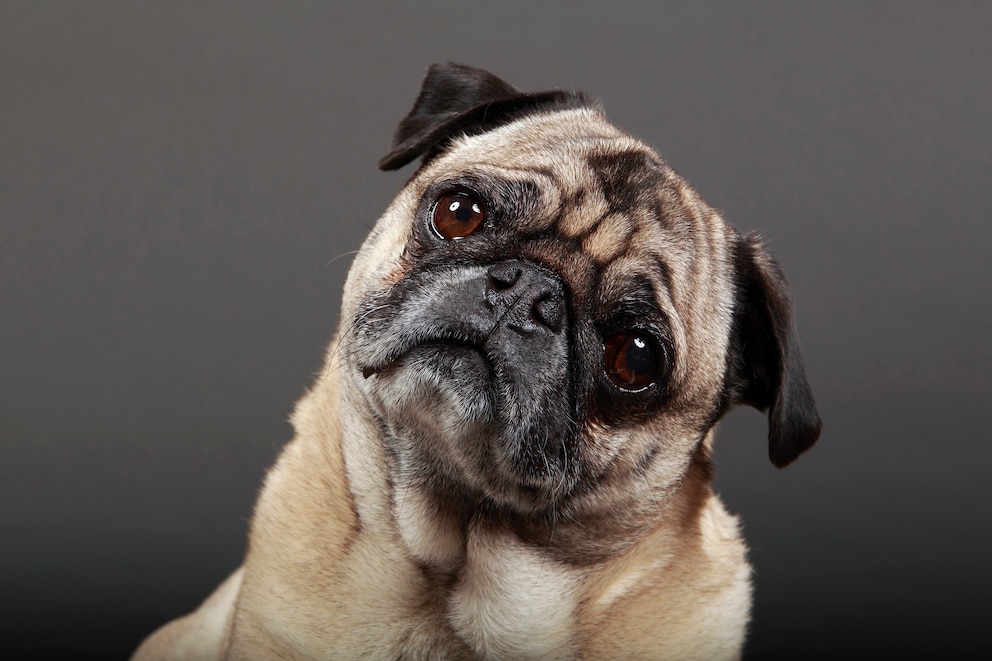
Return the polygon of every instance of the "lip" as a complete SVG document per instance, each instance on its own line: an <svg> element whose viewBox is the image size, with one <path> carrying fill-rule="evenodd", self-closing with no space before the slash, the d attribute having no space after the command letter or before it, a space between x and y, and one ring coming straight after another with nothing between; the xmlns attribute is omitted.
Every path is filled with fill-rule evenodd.
<svg viewBox="0 0 992 661"><path fill-rule="evenodd" d="M371 362L359 363L358 368L365 380L386 371L414 350L424 347L433 346L452 347L458 349L468 349L480 354L488 365L492 359L485 350L486 341L489 337L480 332L474 332L467 329L447 330L426 335L414 333L404 338L382 358Z"/></svg>

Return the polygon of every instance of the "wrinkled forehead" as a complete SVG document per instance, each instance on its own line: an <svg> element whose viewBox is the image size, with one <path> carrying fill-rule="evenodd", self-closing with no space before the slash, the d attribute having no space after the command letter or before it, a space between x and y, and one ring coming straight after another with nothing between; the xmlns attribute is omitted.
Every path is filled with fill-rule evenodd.
<svg viewBox="0 0 992 661"><path fill-rule="evenodd" d="M552 113L533 115L482 134L456 139L443 159L437 164L443 169L471 166L492 168L496 171L517 172L519 176L536 175L551 179L551 191L558 191L565 199L587 194L590 181L600 175L616 180L616 157L628 161L627 165L636 170L658 168L660 160L648 147L619 130L598 111L589 107ZM600 190L605 196L611 191Z"/></svg>
<svg viewBox="0 0 992 661"><path fill-rule="evenodd" d="M673 280L688 284L695 253L713 234L714 226L723 222L703 205L694 190L650 148L618 129L596 109L582 108L528 117L486 133L456 140L449 150L421 173L431 182L470 174L499 181L508 194L528 198L529 213L518 221L519 237L554 236L568 242L597 272L599 289L606 292L623 286L623 281L640 274L661 282L669 295L678 296L680 287Z"/></svg>

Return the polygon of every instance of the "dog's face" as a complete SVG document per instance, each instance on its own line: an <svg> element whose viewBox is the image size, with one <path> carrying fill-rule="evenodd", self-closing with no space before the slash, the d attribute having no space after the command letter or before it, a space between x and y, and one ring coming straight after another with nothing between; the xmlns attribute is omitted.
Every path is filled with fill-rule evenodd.
<svg viewBox="0 0 992 661"><path fill-rule="evenodd" d="M383 160L383 168L396 168L421 155L424 163L377 224L355 262L346 286L340 347L345 373L374 414L394 479L452 497L532 516L542 512L600 508L604 514L633 499L655 501L681 480L713 424L737 402L770 409L770 454L775 465L787 465L816 440L820 424L803 372L784 280L756 240L740 236L649 148L619 130L581 96L559 92L525 95L480 69L445 65L431 68L415 107L397 131L395 150Z"/></svg>

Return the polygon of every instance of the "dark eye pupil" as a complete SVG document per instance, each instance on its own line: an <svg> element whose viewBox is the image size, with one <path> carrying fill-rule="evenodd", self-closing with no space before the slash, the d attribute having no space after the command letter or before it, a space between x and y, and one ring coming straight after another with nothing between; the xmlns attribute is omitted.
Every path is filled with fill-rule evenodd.
<svg viewBox="0 0 992 661"><path fill-rule="evenodd" d="M654 368L655 362L653 353L643 339L635 336L627 344L625 355L625 364L628 371L634 375L641 375L651 373Z"/></svg>
<svg viewBox="0 0 992 661"><path fill-rule="evenodd" d="M473 218L473 213L478 213L478 209L471 209L468 205L461 202L453 202L449 209L454 212L455 216L458 221L465 222L469 221Z"/></svg>

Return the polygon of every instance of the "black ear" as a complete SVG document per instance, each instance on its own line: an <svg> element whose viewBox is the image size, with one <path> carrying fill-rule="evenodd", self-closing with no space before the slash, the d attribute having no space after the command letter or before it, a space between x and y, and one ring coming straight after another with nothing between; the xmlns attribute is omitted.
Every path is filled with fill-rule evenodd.
<svg viewBox="0 0 992 661"><path fill-rule="evenodd" d="M451 139L459 135L471 135L481 133L531 113L590 105L582 93L563 92L558 90L527 95L485 70L452 63L433 64L428 70L413 108L397 127L393 139L391 152L381 159L378 165L381 170L399 169L419 156L424 156L425 163L439 154Z"/></svg>
<svg viewBox="0 0 992 661"><path fill-rule="evenodd" d="M763 411L768 409L769 427L769 456L775 467L784 468L815 443L819 436L822 424L805 374L799 342L793 320L791 299L785 279L779 267L763 248L759 237L753 234L740 240L736 248L737 292L734 327L732 331L727 379L730 404L745 403Z"/></svg>

